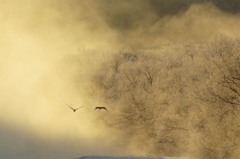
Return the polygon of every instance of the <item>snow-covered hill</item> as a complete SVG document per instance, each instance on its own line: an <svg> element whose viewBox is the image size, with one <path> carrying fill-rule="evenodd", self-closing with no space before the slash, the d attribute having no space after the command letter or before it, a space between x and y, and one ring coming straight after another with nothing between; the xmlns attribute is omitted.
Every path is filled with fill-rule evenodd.
<svg viewBox="0 0 240 159"><path fill-rule="evenodd" d="M186 157L159 157L143 156L83 156L77 159L194 159L196 158Z"/></svg>
<svg viewBox="0 0 240 159"><path fill-rule="evenodd" d="M161 157L143 157L139 156L141 157L131 156L85 156L78 158L81 159L165 159Z"/></svg>

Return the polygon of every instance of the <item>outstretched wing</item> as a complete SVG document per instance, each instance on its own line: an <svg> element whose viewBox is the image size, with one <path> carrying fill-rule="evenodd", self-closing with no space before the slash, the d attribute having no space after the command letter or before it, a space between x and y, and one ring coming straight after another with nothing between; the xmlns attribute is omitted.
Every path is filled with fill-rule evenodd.
<svg viewBox="0 0 240 159"><path fill-rule="evenodd" d="M108 111L106 107L101 107L99 106L94 108L96 109L94 110L99 109L99 110L103 109L107 111Z"/></svg>
<svg viewBox="0 0 240 159"><path fill-rule="evenodd" d="M108 111L106 107L102 107L102 109L106 110L107 111Z"/></svg>
<svg viewBox="0 0 240 159"><path fill-rule="evenodd" d="M67 106L74 111L75 109L68 105Z"/></svg>
<svg viewBox="0 0 240 159"><path fill-rule="evenodd" d="M75 110L79 109L85 106L82 106L75 109Z"/></svg>

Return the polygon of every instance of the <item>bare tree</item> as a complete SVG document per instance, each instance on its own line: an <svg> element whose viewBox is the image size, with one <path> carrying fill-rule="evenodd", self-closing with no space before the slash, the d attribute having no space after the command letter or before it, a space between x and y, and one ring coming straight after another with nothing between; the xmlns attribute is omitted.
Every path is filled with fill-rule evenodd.
<svg viewBox="0 0 240 159"><path fill-rule="evenodd" d="M240 43L236 40L221 36L210 43L198 44L193 43L189 46L171 47L155 51L121 51L108 60L93 78L93 82L95 87L94 91L104 100L112 106L111 113L106 120L109 126L116 128L124 134L124 138L128 140L135 139L139 136L139 143L143 143L147 140L151 141L152 148L151 152L162 155L175 156L179 156L190 153L194 156L202 158L217 159L232 159L239 158L240 150L240 82Z"/></svg>
<svg viewBox="0 0 240 159"><path fill-rule="evenodd" d="M207 110L206 113L208 120L205 132L201 132L202 138L202 146L200 154L204 158L220 158L224 159L237 158L237 156L234 156L238 150L240 146L240 139L239 135L240 129L239 124L240 126L240 102L239 97L240 87L240 66L239 53L240 45L235 41L226 37L220 37L210 44L206 46L205 57L207 65L208 66L204 68L207 69L208 77L205 81L206 86L198 90L198 96L201 101L203 101L206 106L205 110Z"/></svg>
<svg viewBox="0 0 240 159"><path fill-rule="evenodd" d="M183 91L185 83L184 78L181 77L181 71L183 71L181 61L164 61L163 55L149 52L121 52L113 57L112 63L103 74L98 74L98 78L93 79L102 79L96 82L105 95L105 100L111 100L117 108L117 114L111 116L112 125L122 130L127 134L129 138L139 135L144 136L150 140L153 140L156 146L154 152L169 155L178 155L188 148L181 146L186 143L188 127L188 120L189 116L187 108L183 102L184 98ZM116 70L116 65L118 66Z"/></svg>

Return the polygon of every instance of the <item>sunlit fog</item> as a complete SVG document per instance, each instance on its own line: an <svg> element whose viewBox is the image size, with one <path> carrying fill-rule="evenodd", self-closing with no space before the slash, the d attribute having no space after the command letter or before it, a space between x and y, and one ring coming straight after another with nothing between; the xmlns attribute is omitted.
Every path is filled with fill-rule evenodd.
<svg viewBox="0 0 240 159"><path fill-rule="evenodd" d="M75 158L86 155L142 155L165 156L190 156L207 159L235 159L240 157L240 108L240 41L239 37L240 17L240 1L234 0L130 0L0 0L0 140L0 159L60 159Z"/></svg>

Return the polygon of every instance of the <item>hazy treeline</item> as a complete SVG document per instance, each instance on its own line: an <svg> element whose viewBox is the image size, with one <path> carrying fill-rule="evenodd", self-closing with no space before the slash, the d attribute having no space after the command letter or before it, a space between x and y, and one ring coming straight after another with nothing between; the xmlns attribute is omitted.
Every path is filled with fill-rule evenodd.
<svg viewBox="0 0 240 159"><path fill-rule="evenodd" d="M236 39L221 36L208 43L200 44L189 43L177 46L163 45L157 50L123 50L116 53L104 63L92 79L94 89L94 93L99 95L108 105L110 110L109 115L103 117L105 122L109 127L115 128L121 131L125 139L130 143L134 143L149 153L171 156L194 156L206 159L207 158L215 159L220 158L228 159L238 158L240 154L240 107L240 45L240 41Z"/></svg>

